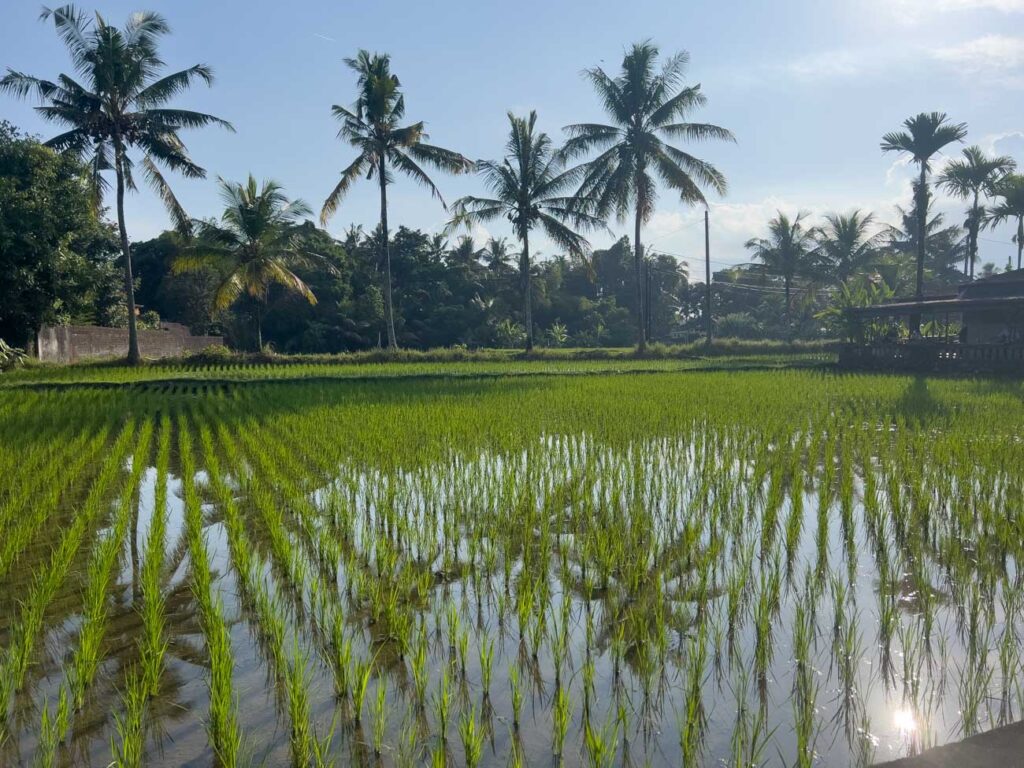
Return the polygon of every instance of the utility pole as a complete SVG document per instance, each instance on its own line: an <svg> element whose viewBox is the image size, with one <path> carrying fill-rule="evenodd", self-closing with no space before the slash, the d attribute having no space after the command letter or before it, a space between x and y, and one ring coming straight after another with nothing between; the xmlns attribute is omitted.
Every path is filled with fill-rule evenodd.
<svg viewBox="0 0 1024 768"><path fill-rule="evenodd" d="M706 335L706 343L709 347L712 343L712 305L711 282L710 251L709 222L709 211L706 206L704 219L705 229L705 250L706 272L705 303Z"/></svg>

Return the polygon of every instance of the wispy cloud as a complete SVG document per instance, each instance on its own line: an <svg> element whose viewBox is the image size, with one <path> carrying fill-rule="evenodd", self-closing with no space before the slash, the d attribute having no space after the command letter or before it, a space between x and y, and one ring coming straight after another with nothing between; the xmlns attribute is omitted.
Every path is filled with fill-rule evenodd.
<svg viewBox="0 0 1024 768"><path fill-rule="evenodd" d="M950 75L975 78L979 86L1024 87L1024 37L988 35L965 41L932 47L839 49L814 52L764 70L796 81L810 84L883 76L890 77L894 71L911 72L928 65L933 70L938 65L948 69Z"/></svg>
<svg viewBox="0 0 1024 768"><path fill-rule="evenodd" d="M1024 0L885 0L884 7L895 18L905 23L916 24L932 19L939 13L946 13L988 11L1006 13L1024 13Z"/></svg>
<svg viewBox="0 0 1024 768"><path fill-rule="evenodd" d="M964 74L971 75L989 75L1002 76L1020 74L1024 68L1024 38L999 35L990 35L950 46L932 49L931 56L936 60L952 65Z"/></svg>

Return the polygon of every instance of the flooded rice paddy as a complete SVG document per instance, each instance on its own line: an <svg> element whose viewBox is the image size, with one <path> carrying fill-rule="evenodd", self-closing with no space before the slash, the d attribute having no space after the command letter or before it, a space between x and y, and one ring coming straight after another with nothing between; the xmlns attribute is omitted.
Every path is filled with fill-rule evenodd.
<svg viewBox="0 0 1024 768"><path fill-rule="evenodd" d="M12 391L0 406L0 646L1 764L9 765L728 766L871 765L1020 719L1024 582L1016 568L1021 544L1023 390L1016 384L779 372L537 378L533 381L318 382L178 389Z"/></svg>

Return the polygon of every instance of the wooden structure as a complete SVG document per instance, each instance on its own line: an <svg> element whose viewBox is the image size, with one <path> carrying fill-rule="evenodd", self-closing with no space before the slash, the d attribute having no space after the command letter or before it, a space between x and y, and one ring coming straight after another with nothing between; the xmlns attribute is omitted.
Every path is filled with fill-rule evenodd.
<svg viewBox="0 0 1024 768"><path fill-rule="evenodd" d="M885 370L992 372L1024 372L1024 270L1016 270L961 285L956 294L928 297L919 301L897 301L853 309L853 318L863 327L881 320L886 326L886 331L862 342L845 345L840 354L840 366ZM919 316L923 333L913 338L906 333L911 317Z"/></svg>

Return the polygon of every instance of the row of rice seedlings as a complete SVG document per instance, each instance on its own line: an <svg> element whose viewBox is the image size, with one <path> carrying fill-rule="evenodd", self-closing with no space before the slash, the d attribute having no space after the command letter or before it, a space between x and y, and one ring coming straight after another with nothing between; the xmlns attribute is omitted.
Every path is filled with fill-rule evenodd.
<svg viewBox="0 0 1024 768"><path fill-rule="evenodd" d="M259 629L269 640L270 651L268 658L273 674L285 690L290 727L290 746L293 764L297 766L325 766L333 764L328 753L333 737L333 725L323 737L318 736L312 721L308 693L308 658L299 650L297 637L293 638L294 647L291 659L286 658L284 647L285 623L278 600L271 596L264 581L257 577L250 549L237 506L223 478L214 450L212 436L204 424L201 430L211 487L223 510L233 560L237 565L240 558L243 564L238 570L240 584L244 586L248 601L257 618ZM305 570L282 530L279 517L272 516L267 522L272 542L271 547L281 559L289 563L289 575L301 586L305 581ZM242 463L230 435L221 431L219 443L231 466L241 469ZM243 474L238 478L247 490L252 492L251 478Z"/></svg>
<svg viewBox="0 0 1024 768"><path fill-rule="evenodd" d="M209 563L206 542L203 530L203 514L196 484L196 467L189 430L191 423L181 418L178 422L178 451L181 470L186 538L188 542L192 590L199 608L201 623L210 661L207 683L210 703L206 728L217 765L227 768L234 768L240 764L243 739L239 721L238 703L232 687L234 660L230 634L224 614L223 604L219 596L214 594L213 577Z"/></svg>
<svg viewBox="0 0 1024 768"><path fill-rule="evenodd" d="M83 618L69 674L69 682L75 707L79 709L85 705L86 692L94 679L101 660L102 648L106 632L110 586L115 579L129 529L136 499L135 495L149 455L153 427L151 421L144 421L140 429L137 445L133 456L131 474L121 494L111 530L96 546L89 564L87 585L83 601Z"/></svg>
<svg viewBox="0 0 1024 768"><path fill-rule="evenodd" d="M122 694L122 709L124 714L116 716L116 729L119 740L112 739L113 762L120 768L136 768L142 765L145 744L144 717L148 703L159 694L168 642L165 629L166 619L162 580L165 559L168 481L171 444L171 419L165 414L161 419L158 443L153 508L140 577L141 585L141 598L142 636L139 640L139 661L129 669Z"/></svg>
<svg viewBox="0 0 1024 768"><path fill-rule="evenodd" d="M36 641L43 628L45 611L65 582L75 557L87 532L103 514L112 488L122 470L123 464L135 434L135 423L130 420L122 430L110 453L110 458L91 487L81 510L64 533L48 561L42 563L32 576L29 589L18 618L11 631L11 639L0 660L0 717L6 724L12 697L21 688L31 660Z"/></svg>

